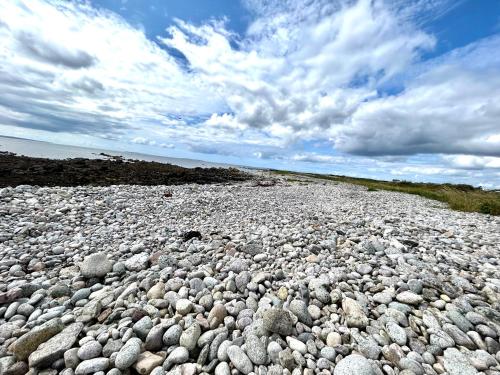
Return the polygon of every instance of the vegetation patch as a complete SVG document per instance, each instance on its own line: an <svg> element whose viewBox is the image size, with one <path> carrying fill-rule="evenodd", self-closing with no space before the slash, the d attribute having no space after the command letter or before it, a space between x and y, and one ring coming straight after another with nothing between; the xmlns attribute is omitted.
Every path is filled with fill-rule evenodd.
<svg viewBox="0 0 500 375"><path fill-rule="evenodd" d="M367 187L369 191L386 190L418 195L427 198L447 203L451 209L468 212L477 212L494 215L500 215L500 192L494 191L488 191L465 184L453 184L417 183L406 181L392 180L394 181L386 181L335 175L329 175L272 170L275 173L281 175L295 175L306 176L326 180L349 183Z"/></svg>

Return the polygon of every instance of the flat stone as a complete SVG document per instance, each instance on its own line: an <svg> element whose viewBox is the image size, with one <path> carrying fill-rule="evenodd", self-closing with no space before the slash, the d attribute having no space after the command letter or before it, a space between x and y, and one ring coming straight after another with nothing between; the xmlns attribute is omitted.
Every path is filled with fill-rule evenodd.
<svg viewBox="0 0 500 375"><path fill-rule="evenodd" d="M149 375L152 371L155 368L162 365L165 359L165 356L162 356L146 351L139 355L137 362L132 366L139 374L144 375Z"/></svg>
<svg viewBox="0 0 500 375"><path fill-rule="evenodd" d="M449 348L444 351L444 366L449 375L474 375L479 372L470 364L465 355L461 353L458 349L454 348Z"/></svg>
<svg viewBox="0 0 500 375"><path fill-rule="evenodd" d="M8 349L14 354L19 361L25 361L29 356L32 353L37 349L39 345L45 342L63 330L64 326L62 322L58 317L50 320L43 324L35 327L31 330L16 340Z"/></svg>
<svg viewBox="0 0 500 375"><path fill-rule="evenodd" d="M76 341L83 328L83 323L73 323L54 336L44 343L39 346L38 349L29 355L29 363L30 367L34 367L43 368L48 367L57 360L63 357L65 351L71 348Z"/></svg>

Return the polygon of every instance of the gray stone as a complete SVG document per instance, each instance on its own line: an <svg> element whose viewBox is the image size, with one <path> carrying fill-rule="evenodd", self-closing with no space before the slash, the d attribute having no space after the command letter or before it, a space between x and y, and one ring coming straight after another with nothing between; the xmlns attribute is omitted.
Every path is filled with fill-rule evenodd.
<svg viewBox="0 0 500 375"><path fill-rule="evenodd" d="M262 365L266 363L267 359L267 355L266 348L263 342L257 336L253 334L249 334L246 338L246 343L245 345L246 349L246 353L249 359L256 365Z"/></svg>
<svg viewBox="0 0 500 375"><path fill-rule="evenodd" d="M149 316L145 316L142 318L133 325L133 330L136 335L142 340L145 340L150 330L153 326L153 322Z"/></svg>
<svg viewBox="0 0 500 375"><path fill-rule="evenodd" d="M241 251L244 253L254 256L263 252L263 246L261 241L256 240L252 240L242 246Z"/></svg>
<svg viewBox="0 0 500 375"><path fill-rule="evenodd" d="M320 356L327 359L332 362L334 362L337 354L334 348L327 346L326 346L322 348L320 352Z"/></svg>
<svg viewBox="0 0 500 375"><path fill-rule="evenodd" d="M334 375L376 375L372 368L369 361L365 357L356 354L352 354L344 358L335 366L334 371Z"/></svg>
<svg viewBox="0 0 500 375"><path fill-rule="evenodd" d="M90 278L96 278L103 277L109 273L112 269L112 265L111 261L107 258L106 254L102 252L97 252L99 253L92 254L86 257L80 266L80 270L83 277Z"/></svg>
<svg viewBox="0 0 500 375"><path fill-rule="evenodd" d="M50 320L43 324L34 328L16 340L8 349L16 356L16 358L21 361L25 361L29 356L32 353L37 349L39 345L45 342L63 330L64 326L62 322L58 317L54 319Z"/></svg>
<svg viewBox="0 0 500 375"><path fill-rule="evenodd" d="M248 374L253 371L253 367L252 363L248 357L241 348L235 345L231 345L227 350L228 356L234 367L244 374Z"/></svg>
<svg viewBox="0 0 500 375"><path fill-rule="evenodd" d="M306 354L307 350L307 346L303 342L292 337L288 337L287 336L286 341L288 344L288 345L292 351L297 351L302 354Z"/></svg>
<svg viewBox="0 0 500 375"><path fill-rule="evenodd" d="M296 315L299 321L307 325L307 326L311 326L313 322L312 318L309 312L306 304L303 300L299 300L295 299L290 302L289 309L294 315Z"/></svg>
<svg viewBox="0 0 500 375"><path fill-rule="evenodd" d="M130 368L137 360L139 356L141 350L141 346L142 342L139 338L130 338L124 345L117 354L115 360L115 365L118 369L123 370Z"/></svg>
<svg viewBox="0 0 500 375"><path fill-rule="evenodd" d="M443 331L436 331L430 334L430 343L439 347L443 349L451 347L455 345L454 341L448 334Z"/></svg>
<svg viewBox="0 0 500 375"><path fill-rule="evenodd" d="M163 342L166 346L170 346L177 345L181 336L183 331L181 326L176 324L172 326L167 329L163 336Z"/></svg>
<svg viewBox="0 0 500 375"><path fill-rule="evenodd" d="M109 339L103 348L102 353L104 357L110 357L112 353L118 352L123 347L124 343L120 340L115 340Z"/></svg>
<svg viewBox="0 0 500 375"><path fill-rule="evenodd" d="M102 352L102 346L99 342L95 341L89 341L81 346L78 351L78 357L82 360L87 360L98 357Z"/></svg>
<svg viewBox="0 0 500 375"><path fill-rule="evenodd" d="M274 363L277 364L279 360L279 354L282 350L281 346L276 342L274 341L269 342L269 343L267 347L267 351L269 359Z"/></svg>
<svg viewBox="0 0 500 375"><path fill-rule="evenodd" d="M389 321L385 326L387 334L388 334L392 341L396 343L401 346L402 346L406 345L407 339L407 334L405 330L397 324L394 322Z"/></svg>
<svg viewBox="0 0 500 375"><path fill-rule="evenodd" d="M220 362L216 367L214 373L216 375L231 375L230 367L229 366L227 362Z"/></svg>
<svg viewBox="0 0 500 375"><path fill-rule="evenodd" d="M473 375L479 372L471 365L467 359L458 349L454 348L449 348L444 351L444 366L449 375Z"/></svg>
<svg viewBox="0 0 500 375"><path fill-rule="evenodd" d="M275 333L286 336L293 334L293 323L292 318L288 312L284 310L276 308L272 308L267 310L263 314L263 320L264 328L269 331Z"/></svg>
<svg viewBox="0 0 500 375"><path fill-rule="evenodd" d="M106 370L109 366L109 358L92 358L94 359L85 360L80 363L77 367L75 371L75 375L80 375L93 374L102 371Z"/></svg>
<svg viewBox="0 0 500 375"><path fill-rule="evenodd" d="M166 360L164 364L164 368L167 370L174 364L181 364L187 362L189 359L189 354L188 350L184 347L177 347L170 353Z"/></svg>
<svg viewBox="0 0 500 375"><path fill-rule="evenodd" d="M193 350L196 346L198 340L201 334L201 329L199 324L195 322L184 331L181 335L179 341L180 345L184 347L189 350Z"/></svg>
<svg viewBox="0 0 500 375"><path fill-rule="evenodd" d="M42 368L50 366L54 362L59 359L62 358L65 351L71 348L76 341L83 327L83 323L73 323L51 338L42 345L40 345L36 351L32 352L29 358L29 363L30 367L37 367Z"/></svg>
<svg viewBox="0 0 500 375"><path fill-rule="evenodd" d="M345 314L346 323L348 327L363 328L367 326L369 322L368 318L365 314L360 305L354 300L348 297L345 297L342 302L342 308Z"/></svg>
<svg viewBox="0 0 500 375"><path fill-rule="evenodd" d="M399 293L396 297L396 299L400 302L412 305L417 305L423 301L423 299L421 296L410 291L406 291Z"/></svg>
<svg viewBox="0 0 500 375"><path fill-rule="evenodd" d="M474 330L474 326L461 314L456 310L449 310L447 314L449 318L453 321L453 323L465 333L469 331Z"/></svg>
<svg viewBox="0 0 500 375"><path fill-rule="evenodd" d="M147 268L149 263L149 255L146 253L139 253L141 254L136 254L134 255L130 258L126 260L124 264L127 270L132 271L139 271L143 270Z"/></svg>

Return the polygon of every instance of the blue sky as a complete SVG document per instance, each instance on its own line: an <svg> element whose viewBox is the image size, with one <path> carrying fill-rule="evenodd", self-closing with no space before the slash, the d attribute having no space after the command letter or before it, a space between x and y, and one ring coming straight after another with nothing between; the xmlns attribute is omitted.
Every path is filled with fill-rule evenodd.
<svg viewBox="0 0 500 375"><path fill-rule="evenodd" d="M77 145L256 166L392 179L463 182L488 187L500 187L500 2L496 0L222 0L100 0L78 1L35 0L26 1L0 2L0 91L0 134Z"/></svg>

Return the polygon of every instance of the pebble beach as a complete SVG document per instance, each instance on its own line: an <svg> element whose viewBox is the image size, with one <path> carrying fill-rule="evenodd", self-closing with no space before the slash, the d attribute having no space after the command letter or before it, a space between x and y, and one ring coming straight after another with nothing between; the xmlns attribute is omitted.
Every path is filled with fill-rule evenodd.
<svg viewBox="0 0 500 375"><path fill-rule="evenodd" d="M444 204L411 195L382 191L371 192L362 187L344 184L281 180L266 187L249 181L207 185L74 187L41 187L25 185L0 189L0 374L80 375L171 374L235 374L434 375L500 375L500 217L451 211Z"/></svg>

